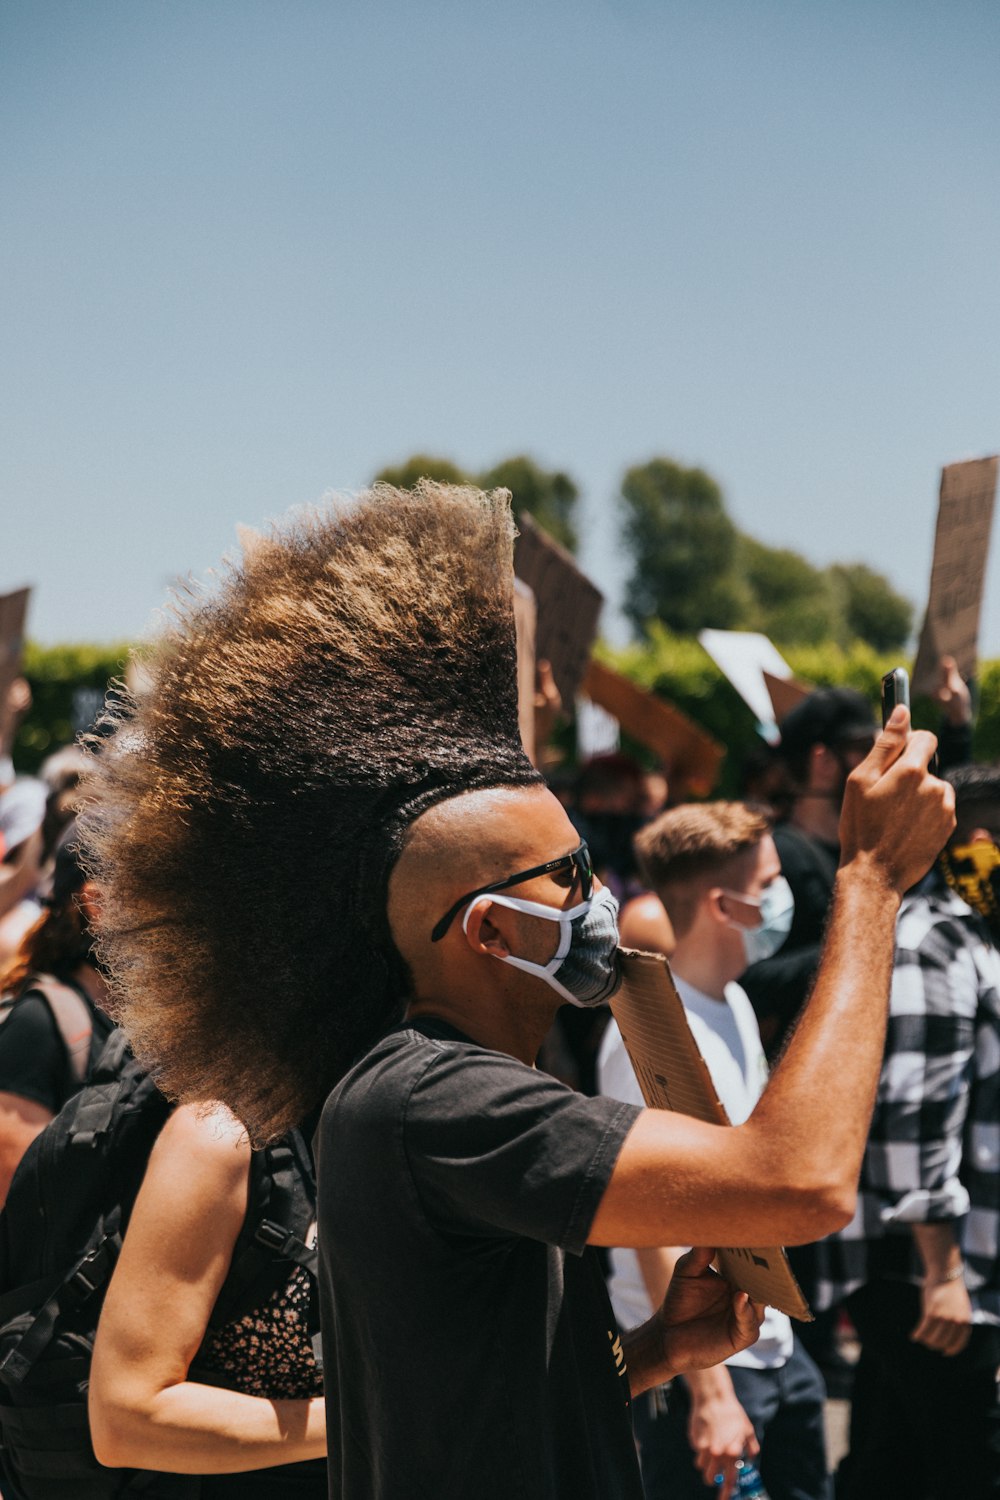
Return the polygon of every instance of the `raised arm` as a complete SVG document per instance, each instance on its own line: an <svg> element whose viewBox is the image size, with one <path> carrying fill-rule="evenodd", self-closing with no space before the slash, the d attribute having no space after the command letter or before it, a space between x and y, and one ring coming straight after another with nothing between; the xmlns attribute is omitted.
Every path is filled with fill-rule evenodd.
<svg viewBox="0 0 1000 1500"><path fill-rule="evenodd" d="M900 707L868 758L849 777L841 821L841 862L823 958L811 996L790 1043L753 1114L742 1126L721 1128L665 1111L645 1110L629 1133L592 1225L590 1243L638 1246L673 1244L744 1245L807 1242L846 1224L853 1212L857 1181L882 1058L896 916L901 896L925 871L954 828L952 789L927 773L935 737L921 732L908 737L909 715Z"/></svg>
<svg viewBox="0 0 1000 1500"><path fill-rule="evenodd" d="M89 1402L92 1442L101 1464L192 1474L242 1472L324 1456L326 1446L323 1400L269 1400L190 1381L187 1373L204 1336L212 1309L224 1282L247 1207L249 1147L238 1124L221 1108L207 1117L194 1106L175 1110L154 1148L100 1320L92 1366Z"/></svg>

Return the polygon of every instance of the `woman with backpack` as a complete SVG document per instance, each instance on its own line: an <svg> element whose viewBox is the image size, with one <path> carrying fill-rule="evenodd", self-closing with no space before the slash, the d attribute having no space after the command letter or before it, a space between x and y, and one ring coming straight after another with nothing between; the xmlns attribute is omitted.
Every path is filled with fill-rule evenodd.
<svg viewBox="0 0 1000 1500"><path fill-rule="evenodd" d="M83 1084L113 1025L101 1008L108 992L103 974L95 961L90 923L94 894L80 860L73 824L59 842L47 890L43 890L44 913L26 935L14 961L0 979L0 1206L7 1196L13 1174L29 1144Z"/></svg>
<svg viewBox="0 0 1000 1500"><path fill-rule="evenodd" d="M190 1493L206 1500L325 1500L327 1492L325 1420L314 1287L314 1253L308 1252L314 1202L308 1149L297 1133L280 1169L272 1147L252 1154L244 1130L226 1110L184 1106L173 1111L154 1145L100 1318L91 1371L89 1404L92 1442L99 1462L116 1467L201 1477ZM299 1195L310 1194L300 1232L272 1221L276 1200L262 1219L260 1191L273 1195L279 1170Z"/></svg>

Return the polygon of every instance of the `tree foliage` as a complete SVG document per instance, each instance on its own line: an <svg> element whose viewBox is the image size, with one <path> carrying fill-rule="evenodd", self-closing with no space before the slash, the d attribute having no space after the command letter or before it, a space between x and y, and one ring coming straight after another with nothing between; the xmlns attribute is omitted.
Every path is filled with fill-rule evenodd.
<svg viewBox="0 0 1000 1500"><path fill-rule="evenodd" d="M837 564L821 570L792 549L772 547L738 530L727 513L720 486L700 468L687 469L664 457L627 470L621 488L625 542L631 556L632 573L624 610L637 631L647 634L655 620L674 631L695 633L705 627L760 630L781 646L808 646L830 641L844 648L859 639L878 651L901 651L911 635L913 606L894 590L886 578L863 563Z"/></svg>
<svg viewBox="0 0 1000 1500"><path fill-rule="evenodd" d="M376 482L384 482L405 490L413 490L420 478L427 478L449 484L468 484L476 482L474 476L467 473L449 459L425 454L414 454L400 464L383 468L375 477Z"/></svg>
<svg viewBox="0 0 1000 1500"><path fill-rule="evenodd" d="M517 455L503 460L492 467L477 473L463 470L449 459L416 453L401 464L382 469L375 478L405 489L413 489L421 476L445 482L473 484L485 489L505 488L511 491L514 512L527 511L551 535L574 552L578 538L574 519L579 490L571 476L564 471L545 469L528 455Z"/></svg>
<svg viewBox="0 0 1000 1500"><path fill-rule="evenodd" d="M624 536L632 557L633 570L624 608L632 624L642 630L651 619L658 619L674 631L693 632L705 626L728 628L739 626L750 601L735 566L739 533L726 512L721 491L715 481L701 469L688 469L661 457L627 470L622 485L625 519Z"/></svg>
<svg viewBox="0 0 1000 1500"><path fill-rule="evenodd" d="M485 490L499 487L511 490L514 511L526 510L550 534L571 550L575 551L578 539L574 521L575 508L578 498L578 487L565 471L545 470L527 455L519 455L502 461L479 475L478 482Z"/></svg>

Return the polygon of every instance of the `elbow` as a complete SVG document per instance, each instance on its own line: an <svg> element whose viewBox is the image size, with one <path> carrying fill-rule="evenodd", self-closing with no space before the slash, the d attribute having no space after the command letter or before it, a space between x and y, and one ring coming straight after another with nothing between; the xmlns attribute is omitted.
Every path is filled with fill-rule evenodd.
<svg viewBox="0 0 1000 1500"><path fill-rule="evenodd" d="M88 1408L91 1444L98 1463L109 1468L144 1467L144 1456L134 1437L136 1413L131 1409L95 1396L92 1390Z"/></svg>
<svg viewBox="0 0 1000 1500"><path fill-rule="evenodd" d="M788 1245L811 1243L846 1227L856 1214L857 1186L855 1177L848 1179L841 1173L833 1172L828 1175L814 1171L802 1174L794 1179L787 1175L772 1181L773 1195L771 1205L773 1242Z"/></svg>

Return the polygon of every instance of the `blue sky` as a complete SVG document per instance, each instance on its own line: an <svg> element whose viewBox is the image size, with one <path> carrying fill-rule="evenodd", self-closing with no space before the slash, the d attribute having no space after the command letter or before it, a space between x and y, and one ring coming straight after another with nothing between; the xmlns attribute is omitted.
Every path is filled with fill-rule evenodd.
<svg viewBox="0 0 1000 1500"><path fill-rule="evenodd" d="M520 450L573 473L583 489L583 563L613 596L622 586L614 495L624 467L659 453L704 466L719 479L738 525L819 562L868 560L922 606L928 578L940 464L1000 449L1000 8L995 3L856 0L584 0L494 4L329 0L6 0L0 11L0 285L5 383L0 410L1 590L35 582L30 630L39 640L113 640L142 632L172 577L207 569L234 543L234 527L367 481L379 467L420 448L477 468ZM990 569L982 646L1000 654L1000 565Z"/></svg>

